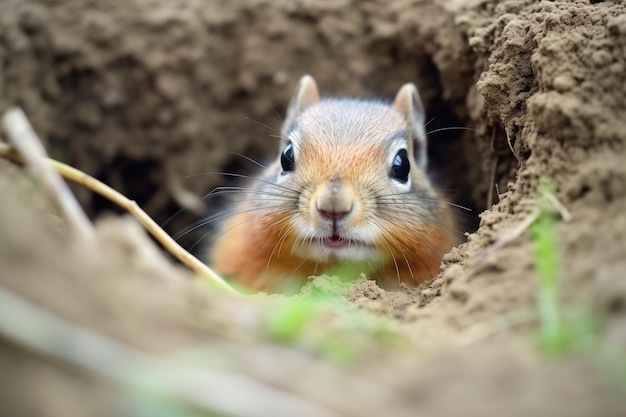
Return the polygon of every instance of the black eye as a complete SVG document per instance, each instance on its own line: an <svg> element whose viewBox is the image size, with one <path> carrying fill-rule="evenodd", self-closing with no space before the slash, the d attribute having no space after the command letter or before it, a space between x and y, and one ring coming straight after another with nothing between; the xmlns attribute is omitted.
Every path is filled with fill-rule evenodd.
<svg viewBox="0 0 626 417"><path fill-rule="evenodd" d="M292 143L289 143L284 149L281 154L281 162L282 168L284 172L288 172L293 170L295 166L295 158Z"/></svg>
<svg viewBox="0 0 626 417"><path fill-rule="evenodd" d="M395 179L405 184L408 181L410 168L410 164L407 153L406 149L400 149L394 159L391 169L390 173L390 177Z"/></svg>

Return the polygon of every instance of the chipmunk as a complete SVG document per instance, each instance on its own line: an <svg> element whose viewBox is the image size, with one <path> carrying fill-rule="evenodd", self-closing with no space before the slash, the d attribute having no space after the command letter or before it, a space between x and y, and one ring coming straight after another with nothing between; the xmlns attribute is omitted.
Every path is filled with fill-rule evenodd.
<svg viewBox="0 0 626 417"><path fill-rule="evenodd" d="M351 271L364 272L385 289L402 282L413 286L438 274L441 257L459 242L455 234L455 218L427 176L427 142L424 123L425 113L417 88L411 82L401 87L391 105L382 101L345 98L321 98L315 80L308 74L301 78L291 101L281 131L282 142L279 157L257 177L252 180L242 199L234 207L212 247L209 262L219 272L256 290L278 292L285 286L303 286L309 277L351 265Z"/></svg>

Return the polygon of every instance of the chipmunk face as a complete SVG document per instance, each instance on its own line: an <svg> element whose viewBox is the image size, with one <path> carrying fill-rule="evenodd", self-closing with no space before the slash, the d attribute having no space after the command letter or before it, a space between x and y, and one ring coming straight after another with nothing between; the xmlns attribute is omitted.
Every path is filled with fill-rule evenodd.
<svg viewBox="0 0 626 417"><path fill-rule="evenodd" d="M282 291L282 285L304 285L309 277L326 272L351 275L353 271L364 272L382 286L402 283L415 284L435 276L443 254L457 241L453 234L454 220L425 175L426 155L423 108L416 89L412 84L403 85L392 104L372 100L320 99L316 84L309 75L301 79L289 108L281 133L283 140L278 159L259 176L251 179L251 186L241 194L242 200L235 205L214 245L210 256L214 267L223 274L259 290Z"/></svg>
<svg viewBox="0 0 626 417"><path fill-rule="evenodd" d="M406 232L407 216L416 218L415 227L419 228L420 210L427 219L428 204L420 204L420 197L428 196L432 189L424 172L426 163L426 146L420 102L415 87L409 84L401 89L392 106L381 102L346 99L320 99L313 78L304 77L291 104L282 133L287 142L267 179L282 190L284 207L289 207L288 223L282 226L284 236L290 235L292 253L302 258L324 263L331 262L354 261L382 262L391 257L391 241Z"/></svg>

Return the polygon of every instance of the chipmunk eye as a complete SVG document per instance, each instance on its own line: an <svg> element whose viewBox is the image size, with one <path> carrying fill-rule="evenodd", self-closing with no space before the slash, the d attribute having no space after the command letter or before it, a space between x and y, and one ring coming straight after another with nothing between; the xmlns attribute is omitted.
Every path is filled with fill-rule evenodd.
<svg viewBox="0 0 626 417"><path fill-rule="evenodd" d="M406 149L400 149L396 155L393 162L390 173L390 177L395 179L405 184L408 181L410 169L410 164L407 153Z"/></svg>
<svg viewBox="0 0 626 417"><path fill-rule="evenodd" d="M281 154L281 165L284 172L288 172L293 170L295 166L295 159L293 147L292 143L289 143L284 149Z"/></svg>

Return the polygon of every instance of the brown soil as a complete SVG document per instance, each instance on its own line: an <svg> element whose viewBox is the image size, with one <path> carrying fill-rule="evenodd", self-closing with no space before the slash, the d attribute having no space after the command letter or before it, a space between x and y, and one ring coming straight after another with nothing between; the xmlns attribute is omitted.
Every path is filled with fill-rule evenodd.
<svg viewBox="0 0 626 417"><path fill-rule="evenodd" d="M441 275L420 288L385 291L366 279L346 288L322 276L309 285L341 294L348 303L386 319L410 339L410 346L399 349L363 343L364 359L349 368L330 366L301 350L278 348L254 324L284 298L259 296L244 300L216 295L195 284L189 272L170 263L131 220L101 216L111 206L78 187L75 191L90 214L97 218L97 240L90 245L71 239L40 197L35 186L18 168L0 160L0 287L29 300L56 316L152 354L168 355L203 346L239 371L341 415L542 415L551 416L624 415L626 408L619 385L601 365L603 353L547 361L536 346L536 319L514 320L534 308L538 281L530 239L525 232L479 263L487 247L520 224L536 206L537 184L543 175L556 183L557 197L573 217L558 224L564 303L591 310L601 322L603 343L623 354L626 347L626 113L626 7L619 1L428 0L420 1L224 1L208 3L197 0L158 1L4 0L0 6L0 111L16 104L22 106L52 155L94 175L135 200L161 223L182 207L193 206L168 225L173 234L210 210L200 197L230 179L215 175L187 176L210 172L251 172L253 166L233 152L264 160L277 149L273 135L296 82L303 73L311 73L325 92L365 96L391 96L403 82L415 81L434 121L429 128L466 126L475 131L444 131L430 135L437 174L456 200L480 213L480 227L443 259ZM0 415L66 416L129 414L119 383L0 335ZM10 312L0 304L0 316L12 317Z"/></svg>

